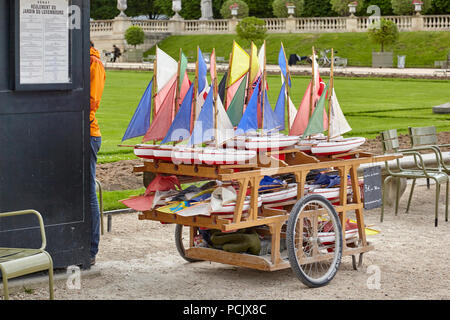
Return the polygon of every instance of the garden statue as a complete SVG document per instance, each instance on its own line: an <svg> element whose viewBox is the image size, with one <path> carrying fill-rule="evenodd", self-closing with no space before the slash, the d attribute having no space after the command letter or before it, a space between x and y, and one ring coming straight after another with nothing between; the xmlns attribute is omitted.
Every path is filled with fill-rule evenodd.
<svg viewBox="0 0 450 320"><path fill-rule="evenodd" d="M182 1L180 0L173 0L172 3L172 9L175 13L175 15L170 19L173 20L183 20L183 19L179 14L182 8Z"/></svg>
<svg viewBox="0 0 450 320"><path fill-rule="evenodd" d="M202 16L201 16L200 20L209 20L213 19L212 2L212 0L202 0L201 3L201 12Z"/></svg>
<svg viewBox="0 0 450 320"><path fill-rule="evenodd" d="M125 13L124 12L127 8L127 0L118 0L117 3L117 9L121 11L119 15L119 17L127 17Z"/></svg>

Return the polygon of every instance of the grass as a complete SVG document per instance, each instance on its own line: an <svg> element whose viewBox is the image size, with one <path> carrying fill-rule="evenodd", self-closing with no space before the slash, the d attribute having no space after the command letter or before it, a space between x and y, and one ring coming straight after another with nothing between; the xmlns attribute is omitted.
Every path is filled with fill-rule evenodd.
<svg viewBox="0 0 450 320"><path fill-rule="evenodd" d="M269 34L266 39L267 49L267 63L276 65L281 42L283 42L287 56L293 53L303 56L310 55L312 46L318 49L328 49L333 48L337 51L336 55L348 59L349 66L371 66L371 52L380 50L379 46L370 42L367 33L333 33L289 34ZM446 60L447 54L450 50L450 32L401 32L397 43L384 51L394 51L394 65L397 65L397 55L406 55L405 67L434 67L434 60ZM197 44L199 45L203 53L210 53L215 47L217 56L221 56L228 60L234 39L243 47L250 47L248 43L238 40L236 35L205 35L171 36L157 45L170 55L178 60L180 47L191 62L195 61ZM155 48L151 48L144 54L149 55L155 55Z"/></svg>
<svg viewBox="0 0 450 320"><path fill-rule="evenodd" d="M132 196L136 196L137 195L142 194L145 192L145 188L139 188L141 189L132 190L110 191L103 191L102 196L103 194L103 210L104 212L113 210L126 209L127 207L120 202L118 201L121 200L126 199Z"/></svg>

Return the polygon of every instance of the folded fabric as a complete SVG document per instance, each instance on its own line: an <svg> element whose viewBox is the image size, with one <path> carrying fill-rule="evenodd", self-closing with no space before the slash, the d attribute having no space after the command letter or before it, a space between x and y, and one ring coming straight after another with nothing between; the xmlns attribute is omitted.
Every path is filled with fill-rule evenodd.
<svg viewBox="0 0 450 320"><path fill-rule="evenodd" d="M278 186L281 186L286 184L285 182L278 179L273 178L269 176L263 176L265 177L261 180L260 185L259 191L268 190ZM265 186L267 187L264 187Z"/></svg>

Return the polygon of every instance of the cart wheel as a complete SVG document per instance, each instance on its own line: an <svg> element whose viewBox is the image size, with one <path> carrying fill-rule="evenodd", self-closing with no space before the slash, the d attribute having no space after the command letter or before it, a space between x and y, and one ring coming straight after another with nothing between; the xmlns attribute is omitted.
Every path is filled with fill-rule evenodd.
<svg viewBox="0 0 450 320"><path fill-rule="evenodd" d="M286 237L286 242L288 250L288 255L291 266L297 277L307 286L313 288L324 286L332 280L338 269L341 261L343 244L341 223L338 216L331 203L325 197L318 195L308 195L298 201L291 211L287 226Z"/></svg>
<svg viewBox="0 0 450 320"><path fill-rule="evenodd" d="M356 255L352 255L352 265L354 270L357 270L362 267L363 261L363 253L362 253L360 254L359 255L359 260L357 264L356 259Z"/></svg>
<svg viewBox="0 0 450 320"><path fill-rule="evenodd" d="M193 262L202 261L200 260L192 259L185 256L185 247L183 241L185 241L189 239L189 233L183 233L183 225L178 224L176 225L175 234L175 242L177 250L181 257L185 260L189 262Z"/></svg>
<svg viewBox="0 0 450 320"><path fill-rule="evenodd" d="M143 175L143 183L145 187L146 189L152 181L153 181L156 176L155 173L151 172L144 172Z"/></svg>

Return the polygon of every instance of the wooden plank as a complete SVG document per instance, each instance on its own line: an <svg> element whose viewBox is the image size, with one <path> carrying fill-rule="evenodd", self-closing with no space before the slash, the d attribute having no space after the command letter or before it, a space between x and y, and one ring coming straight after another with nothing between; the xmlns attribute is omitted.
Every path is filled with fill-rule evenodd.
<svg viewBox="0 0 450 320"><path fill-rule="evenodd" d="M268 225L275 222L280 221L285 221L290 217L287 215L281 215L283 216L278 216L266 217L258 219L253 221L249 221L249 220L238 223L234 223L226 224L221 225L223 231L229 231L242 229L252 227L264 225Z"/></svg>
<svg viewBox="0 0 450 320"><path fill-rule="evenodd" d="M351 177L354 199L353 197L353 202L362 205L361 195L359 185L357 171L357 166L352 166L350 173ZM366 236L364 218L363 209L362 207L355 210L359 234L359 237L362 242L362 244L364 247L367 243Z"/></svg>
<svg viewBox="0 0 450 320"><path fill-rule="evenodd" d="M280 255L280 236L282 225L282 223L278 222L270 225L269 224L269 228L271 233L271 260L273 265L277 265L279 264L281 260Z"/></svg>
<svg viewBox="0 0 450 320"><path fill-rule="evenodd" d="M258 210L259 212L258 203L259 192L260 182L262 178L263 177L254 177L251 183L252 187L251 192L251 201L250 216L250 220L257 220L258 216Z"/></svg>
<svg viewBox="0 0 450 320"><path fill-rule="evenodd" d="M222 169L216 166L189 165L182 164L178 165L168 162L144 162L143 166L135 166L133 172L150 172L168 174L197 177L201 177L213 179L218 179L220 174L232 174L234 170L230 169Z"/></svg>
<svg viewBox="0 0 450 320"><path fill-rule="evenodd" d="M233 222L234 223L240 223L242 218L242 212L247 192L248 186L250 180L248 178L244 178L244 180L243 181L239 181L240 186L237 198L234 215Z"/></svg>

